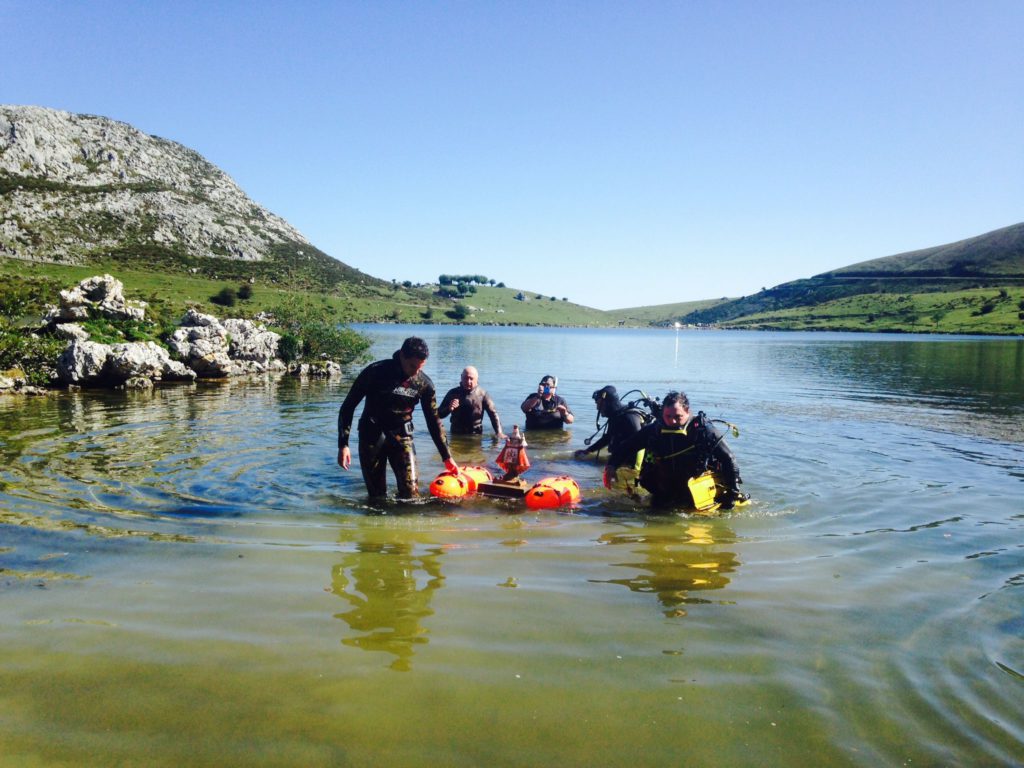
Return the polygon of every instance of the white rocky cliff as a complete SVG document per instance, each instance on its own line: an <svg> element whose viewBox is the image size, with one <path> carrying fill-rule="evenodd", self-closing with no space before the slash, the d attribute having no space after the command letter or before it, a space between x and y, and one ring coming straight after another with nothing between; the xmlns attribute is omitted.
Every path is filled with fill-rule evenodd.
<svg viewBox="0 0 1024 768"><path fill-rule="evenodd" d="M193 151L177 143L145 134L130 125L103 117L80 115L40 107L0 105L0 254L25 259L80 263L90 256L117 249L161 248L196 256L210 256L257 261L268 259L272 247L279 244L308 245L308 241L292 226L249 199L228 175Z"/></svg>

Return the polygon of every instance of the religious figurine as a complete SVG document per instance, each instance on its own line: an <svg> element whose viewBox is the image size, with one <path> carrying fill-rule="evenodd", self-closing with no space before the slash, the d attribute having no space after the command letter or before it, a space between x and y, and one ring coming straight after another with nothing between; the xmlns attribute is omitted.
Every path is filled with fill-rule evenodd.
<svg viewBox="0 0 1024 768"><path fill-rule="evenodd" d="M496 462L505 472L504 476L500 478L500 482L511 482L516 480L520 474L531 466L525 450L527 443L518 425L514 425L512 432L498 456Z"/></svg>

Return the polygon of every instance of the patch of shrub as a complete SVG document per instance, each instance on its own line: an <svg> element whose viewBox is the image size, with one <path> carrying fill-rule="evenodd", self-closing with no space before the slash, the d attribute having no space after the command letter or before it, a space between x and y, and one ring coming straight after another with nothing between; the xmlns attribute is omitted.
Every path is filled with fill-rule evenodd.
<svg viewBox="0 0 1024 768"><path fill-rule="evenodd" d="M345 364L365 359L371 345L369 338L349 328L342 327L336 317L324 317L324 310L308 303L293 299L275 309L275 325L282 333L282 343L285 336L293 336L297 342L288 342L292 347L289 353L296 355L289 362L301 359L312 360L329 359ZM285 359L281 346L279 341L279 354Z"/></svg>
<svg viewBox="0 0 1024 768"><path fill-rule="evenodd" d="M30 315L43 315L45 304L54 302L60 291L60 286L56 281L43 278L22 278L15 275L5 274L0 282L0 316L16 319Z"/></svg>
<svg viewBox="0 0 1024 768"><path fill-rule="evenodd" d="M253 294L253 290L251 285L247 283L243 283L237 290L237 298L244 301L250 300Z"/></svg>
<svg viewBox="0 0 1024 768"><path fill-rule="evenodd" d="M46 386L56 378L55 362L67 344L67 341L48 336L35 336L21 330L4 327L0 329L0 370L19 368L23 371L28 382L35 386Z"/></svg>
<svg viewBox="0 0 1024 768"><path fill-rule="evenodd" d="M237 296L235 289L228 287L224 287L216 294L210 297L210 301L221 306L230 307L234 306L236 302Z"/></svg>
<svg viewBox="0 0 1024 768"><path fill-rule="evenodd" d="M469 311L465 304L457 303L452 309L445 313L449 318L458 321L464 320L469 315Z"/></svg>
<svg viewBox="0 0 1024 768"><path fill-rule="evenodd" d="M82 327L89 333L90 340L100 343L109 344L151 341L159 343L164 329L157 323L145 320L140 321L127 319L121 320L114 319L96 314L81 323Z"/></svg>
<svg viewBox="0 0 1024 768"><path fill-rule="evenodd" d="M298 360L302 352L302 340L296 335L290 332L288 332L282 335L278 343L278 354L284 362L289 363Z"/></svg>

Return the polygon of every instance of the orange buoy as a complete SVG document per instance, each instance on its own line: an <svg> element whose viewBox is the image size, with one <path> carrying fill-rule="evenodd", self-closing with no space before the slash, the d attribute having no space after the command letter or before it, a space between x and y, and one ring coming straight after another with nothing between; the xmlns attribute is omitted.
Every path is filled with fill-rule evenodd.
<svg viewBox="0 0 1024 768"><path fill-rule="evenodd" d="M526 504L530 509L550 509L577 502L580 498L580 491L578 483L572 478L568 476L556 476L542 479L527 491L525 498Z"/></svg>
<svg viewBox="0 0 1024 768"><path fill-rule="evenodd" d="M466 477L459 473L458 474L446 471L439 474L429 485L429 491L432 496L443 499L456 499L465 497L469 492L469 483Z"/></svg>
<svg viewBox="0 0 1024 768"><path fill-rule="evenodd" d="M493 481L493 475L486 467L478 466L466 466L461 468L460 475L466 479L468 486L467 494L475 494L480 483L489 483Z"/></svg>

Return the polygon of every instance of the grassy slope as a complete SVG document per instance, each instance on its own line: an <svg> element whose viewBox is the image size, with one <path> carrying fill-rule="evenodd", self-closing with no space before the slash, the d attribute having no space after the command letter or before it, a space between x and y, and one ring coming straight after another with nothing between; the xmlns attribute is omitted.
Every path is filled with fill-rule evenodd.
<svg viewBox="0 0 1024 768"><path fill-rule="evenodd" d="M755 294L697 310L679 319L683 322L718 324L733 327L823 327L846 328L853 324L862 330L877 330L884 324L887 330L921 331L928 327L941 332L965 332L1019 334L1024 330L1010 301L996 302L991 310L979 311L986 304L985 295L1018 294L1024 285L1024 222L958 242L863 262L809 278L785 283ZM978 306L964 312L957 312L958 303L973 295Z"/></svg>
<svg viewBox="0 0 1024 768"><path fill-rule="evenodd" d="M617 322L621 322L625 325L670 325L679 318L696 311L711 308L727 300L725 298L675 303L611 310L605 313Z"/></svg>
<svg viewBox="0 0 1024 768"><path fill-rule="evenodd" d="M330 293L306 289L307 280L268 282L260 278L252 285L253 297L230 308L219 307L209 299L224 287L238 287L243 273L234 272L230 279L170 270L155 270L127 266L124 262L107 260L81 266L26 262L0 257L0 277L10 276L50 278L63 287L70 287L88 276L108 273L123 281L128 298L142 299L167 316L180 316L189 305L220 316L245 316L273 308L296 298L322 305L325 313L347 322L454 323L446 314L457 302L435 296L430 289L408 289L378 281L367 284L338 283ZM561 300L537 299L530 293L528 301L516 301L517 289L478 287L478 291L460 302L475 308L466 319L466 323L544 325L609 325L615 322L600 311ZM424 318L429 307L431 318ZM232 266L245 266L240 262Z"/></svg>
<svg viewBox="0 0 1024 768"><path fill-rule="evenodd" d="M904 294L861 294L828 302L812 307L803 307L750 315L724 323L723 327L788 330L825 330L956 333L1010 335L1024 334L1024 287L1017 285L1003 288L989 287L953 291Z"/></svg>
<svg viewBox="0 0 1024 768"><path fill-rule="evenodd" d="M978 276L1001 277L1024 277L1024 223L1019 223L977 236L956 242L865 261L832 271L821 276L866 275L874 276L927 275L953 277Z"/></svg>
<svg viewBox="0 0 1024 768"><path fill-rule="evenodd" d="M446 314L456 302L434 296L429 289L411 289L380 283L353 286L340 283L332 294L258 281L253 286L253 297L230 308L217 306L208 300L224 286L237 287L238 282L180 273L128 268L118 261L81 266L30 263L0 257L0 279L9 276L49 278L66 288L89 276L108 272L125 283L127 296L151 302L154 312L169 318L179 317L189 305L222 316L249 316L299 298L323 307L324 315L346 322L454 323ZM917 293L870 293L844 297L813 306L757 313L723 322L722 327L791 330L830 330L965 333L1016 335L1024 333L1024 285L1009 285ZM596 326L667 324L695 309L721 304L722 299L616 310L605 312L561 300L535 299L536 294L527 294L529 301L516 301L519 289L483 287L461 302L474 308L465 323L540 325ZM432 317L423 318L429 306Z"/></svg>

